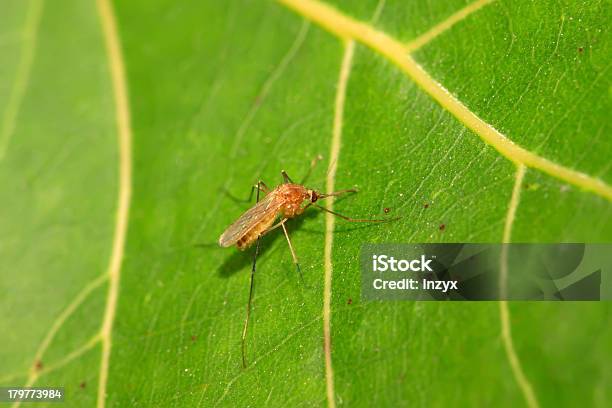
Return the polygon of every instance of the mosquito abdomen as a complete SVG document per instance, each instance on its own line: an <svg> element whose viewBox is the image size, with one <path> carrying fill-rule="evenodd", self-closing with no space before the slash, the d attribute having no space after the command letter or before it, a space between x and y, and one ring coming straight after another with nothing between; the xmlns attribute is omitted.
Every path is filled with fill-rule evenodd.
<svg viewBox="0 0 612 408"><path fill-rule="evenodd" d="M277 214L276 213L272 213L263 219L252 228L240 238L238 240L236 243L237 248L240 250L244 250L251 246L263 232L267 230L273 223L276 218Z"/></svg>

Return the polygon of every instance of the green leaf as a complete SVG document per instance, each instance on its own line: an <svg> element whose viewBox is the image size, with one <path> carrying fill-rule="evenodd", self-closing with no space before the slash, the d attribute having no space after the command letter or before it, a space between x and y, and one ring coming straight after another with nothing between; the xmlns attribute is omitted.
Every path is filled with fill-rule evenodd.
<svg viewBox="0 0 612 408"><path fill-rule="evenodd" d="M97 402L99 382L106 386L106 406L319 406L333 402L349 406L530 405L610 405L612 380L607 365L612 353L609 303L360 302L359 253L362 242L608 242L612 240L610 105L608 2L461 2L335 1L331 9L311 1L135 1L114 3L118 33L104 7L108 2L66 1L60 6L42 0L8 1L3 5L0 45L5 58L0 66L0 198L3 210L0 219L0 333L0 385L64 386L69 406L91 406ZM251 320L246 343L248 369L241 368L241 336L248 294L252 251L217 248L217 238L249 205L231 197L245 198L258 178L273 186L281 182L282 168L297 181L307 172L310 161L319 154L324 157L307 184L319 191L357 187L360 193L335 200L333 210L358 218L402 216L397 222L356 226L336 218L327 232L326 215L313 210L287 224L305 278L301 283L280 229L261 239ZM130 213L122 207L129 167L126 156L132 160ZM129 89L129 111L122 108L121 81ZM328 315L331 345L330 361L324 347ZM129 222L126 243L122 245L121 221ZM104 368L104 348L110 345L110 368ZM122 255L121 269L113 267L112 258ZM113 51L113 35L118 35L120 49ZM112 332L103 325L111 316Z"/></svg>

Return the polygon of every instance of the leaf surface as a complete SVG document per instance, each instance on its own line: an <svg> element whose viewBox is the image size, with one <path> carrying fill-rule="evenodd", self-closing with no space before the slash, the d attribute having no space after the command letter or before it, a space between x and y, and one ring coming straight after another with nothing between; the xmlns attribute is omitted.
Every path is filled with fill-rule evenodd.
<svg viewBox="0 0 612 408"><path fill-rule="evenodd" d="M609 405L612 379L606 365L612 353L611 307L605 303L509 303L511 336L503 335L500 303L360 302L359 249L364 242L604 242L612 240L610 105L609 3L601 2L403 2L391 1L333 2L334 24L325 26L325 15L275 2L177 2L124 1L114 3L129 94L133 152L129 227L120 277L107 384L107 406L325 406L330 392L338 406L524 405L525 391L504 350L510 338L526 379L540 406ZM101 365L99 332L111 300L106 279L116 228L121 148L117 141L116 94L100 16L94 3L71 1L61 8L37 0L8 2L0 42L9 63L0 65L0 113L15 117L0 165L0 197L4 205L0 228L2 334L0 384L25 384L45 337L58 328L41 357L43 372L35 376L35 385L63 385L75 405L90 406L96 401ZM258 178L273 186L281 182L281 169L299 181L316 155L325 157L307 183L319 191L357 187L360 193L335 200L333 210L356 217L402 216L398 222L358 226L337 219L327 232L325 215L314 210L287 225L305 277L301 284L280 229L262 239L247 346L248 369L241 368L240 340L247 299L252 253L215 247L219 236L249 206L231 197L245 198ZM344 19L356 21L406 47L428 37L408 55L433 81L448 90L448 99L436 100L426 82L411 77L371 36L338 38ZM526 163L523 179L515 177L524 164L502 152L452 110L451 96L472 114L530 154L555 164L551 171ZM602 188L566 179L556 168L579 172ZM323 346L327 313L330 318L331 366ZM24 76L23 93L14 90ZM30 16L39 4L39 20ZM318 2L295 2L307 8ZM331 254L324 246L333 238Z"/></svg>

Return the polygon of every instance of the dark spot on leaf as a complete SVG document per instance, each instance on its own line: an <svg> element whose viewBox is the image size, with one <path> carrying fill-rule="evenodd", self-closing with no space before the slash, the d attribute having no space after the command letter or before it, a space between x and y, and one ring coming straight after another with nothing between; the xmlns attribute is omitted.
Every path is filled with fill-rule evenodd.
<svg viewBox="0 0 612 408"><path fill-rule="evenodd" d="M197 340L197 336L196 335L192 335L191 337L191 341L194 342Z"/></svg>
<svg viewBox="0 0 612 408"><path fill-rule="evenodd" d="M583 47L579 47L578 50L579 53L581 53L585 50L584 49Z"/></svg>
<svg viewBox="0 0 612 408"><path fill-rule="evenodd" d="M79 385L80 388L83 389L86 387L86 382L84 381L82 381Z"/></svg>
<svg viewBox="0 0 612 408"><path fill-rule="evenodd" d="M348 305L351 305L352 304L352 300L350 297L347 302Z"/></svg>
<svg viewBox="0 0 612 408"><path fill-rule="evenodd" d="M37 362L36 360L35 366L36 370L40 371L41 369L42 371L43 365L42 361L38 360Z"/></svg>
<svg viewBox="0 0 612 408"><path fill-rule="evenodd" d="M426 209L429 208L429 203L424 203L423 207Z"/></svg>
<svg viewBox="0 0 612 408"><path fill-rule="evenodd" d="M384 213L386 214L390 212L391 210L390 208L386 207L384 209Z"/></svg>
<svg viewBox="0 0 612 408"><path fill-rule="evenodd" d="M442 231L444 231L446 227L445 224L440 224L439 226L439 230Z"/></svg>

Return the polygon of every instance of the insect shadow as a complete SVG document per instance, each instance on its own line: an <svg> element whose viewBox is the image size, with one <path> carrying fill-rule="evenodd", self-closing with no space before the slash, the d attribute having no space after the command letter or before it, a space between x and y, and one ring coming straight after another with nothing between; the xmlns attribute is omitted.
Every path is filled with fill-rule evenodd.
<svg viewBox="0 0 612 408"><path fill-rule="evenodd" d="M244 269L251 266L253 259L253 255L252 250L248 251L236 251L226 258L220 266L217 271L220 276L227 278ZM261 245L259 251L259 257L275 249L273 243L280 237L284 237L281 229L280 230L274 231L262 238L265 245ZM287 224L287 227L292 230L302 229L301 226L307 219L315 218L319 213L315 211L305 212L302 217L293 219L292 222ZM315 233L323 233L319 230L309 230Z"/></svg>

